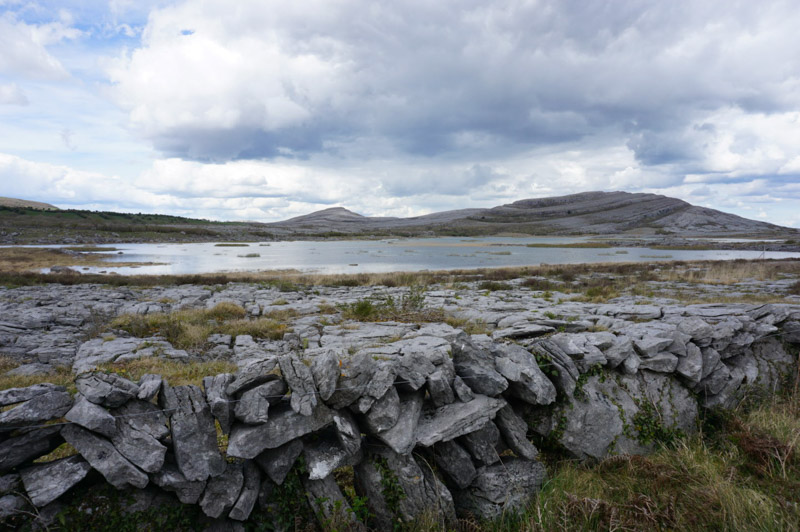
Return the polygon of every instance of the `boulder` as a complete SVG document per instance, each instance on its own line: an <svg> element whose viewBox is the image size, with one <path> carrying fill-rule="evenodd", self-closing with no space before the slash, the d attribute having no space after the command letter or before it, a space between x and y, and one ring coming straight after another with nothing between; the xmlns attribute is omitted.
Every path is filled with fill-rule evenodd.
<svg viewBox="0 0 800 532"><path fill-rule="evenodd" d="M261 484L261 475L254 461L244 461L243 468L244 479L242 488L238 498L229 514L229 518L239 521L244 521L248 519L254 507L257 500Z"/></svg>
<svg viewBox="0 0 800 532"><path fill-rule="evenodd" d="M71 445L88 461L91 466L102 474L110 484L119 489L131 486L143 489L149 482L148 476L136 467L119 453L111 442L77 425L68 425L62 428L62 434L65 440Z"/></svg>
<svg viewBox="0 0 800 532"><path fill-rule="evenodd" d="M0 473L3 473L15 467L49 453L60 445L64 441L60 435L61 426L55 425L29 430L18 436L11 437L0 442Z"/></svg>
<svg viewBox="0 0 800 532"><path fill-rule="evenodd" d="M38 508L43 507L55 500L83 479L91 469L91 465L78 455L23 469L20 474L25 489L32 504Z"/></svg>
<svg viewBox="0 0 800 532"><path fill-rule="evenodd" d="M228 449L228 456L250 459L255 458L265 449L275 448L312 432L320 430L333 422L333 412L320 402L315 409L311 416L303 416L296 413L287 405L281 405L274 407L268 420L265 424L253 425L235 424L231 432Z"/></svg>
<svg viewBox="0 0 800 532"><path fill-rule="evenodd" d="M475 393L490 396L495 396L500 394L508 388L508 382L495 368L494 358L488 350L480 347L465 334L458 336L452 345L453 361L456 373Z"/></svg>
<svg viewBox="0 0 800 532"><path fill-rule="evenodd" d="M507 404L497 412L495 423L499 429L502 436L508 446L517 456L530 460L535 460L539 452L527 437L527 425L525 421L516 414L511 406Z"/></svg>
<svg viewBox="0 0 800 532"><path fill-rule="evenodd" d="M231 397L227 392L227 387L234 381L235 375L228 373L225 373L214 376L203 377L203 387L205 392L206 400L209 405L211 413L219 423L220 427L224 434L229 434L232 425L234 420L234 404Z"/></svg>
<svg viewBox="0 0 800 532"><path fill-rule="evenodd" d="M73 406L65 415L66 419L83 427L108 437L112 437L116 432L116 421L113 415L99 405L91 402L82 395L78 395Z"/></svg>
<svg viewBox="0 0 800 532"><path fill-rule="evenodd" d="M367 429L371 432L376 433L388 430L396 424L400 414L400 399L396 388L393 386L388 389L386 393L374 403L364 416L364 421Z"/></svg>
<svg viewBox="0 0 800 532"><path fill-rule="evenodd" d="M488 465L495 463L500 460L499 456L496 449L500 436L500 432L494 422L489 421L480 428L457 439L469 453L479 462Z"/></svg>
<svg viewBox="0 0 800 532"><path fill-rule="evenodd" d="M474 466L469 453L460 445L454 439L446 442L440 442L434 445L434 460L438 467L459 489L463 489L470 485L476 476L476 470Z"/></svg>
<svg viewBox="0 0 800 532"><path fill-rule="evenodd" d="M230 396L234 396L248 389L273 380L280 378L278 367L278 357L271 357L266 359L258 360L241 369L236 375L234 380L227 386L226 393Z"/></svg>
<svg viewBox="0 0 800 532"><path fill-rule="evenodd" d="M530 404L537 405L544 405L552 403L556 397L556 388L539 368L535 358L529 351L517 345L510 344L508 345L497 345L492 349L492 353L495 357L495 368L509 383L508 391L514 396Z"/></svg>
<svg viewBox="0 0 800 532"><path fill-rule="evenodd" d="M224 471L225 463L218 447L216 428L208 405L200 388L193 385L171 387L164 381L160 395L161 406L169 414L170 428L176 461L179 469L189 481L201 481L220 474Z"/></svg>
<svg viewBox="0 0 800 532"><path fill-rule="evenodd" d="M150 477L153 483L167 491L174 492L182 504L196 504L205 490L207 480L195 481L188 480L178 468L177 466L171 463L165 463L162 469Z"/></svg>
<svg viewBox="0 0 800 532"><path fill-rule="evenodd" d="M39 394L9 410L0 413L0 429L12 429L34 424L39 424L64 416L71 408L73 404L72 395L63 390L52 390L45 393Z"/></svg>
<svg viewBox="0 0 800 532"><path fill-rule="evenodd" d="M201 509L208 517L217 518L232 509L238 498L244 482L243 468L242 463L236 462L227 462L223 473L219 475L211 477L208 481L204 492L199 502Z"/></svg>
<svg viewBox="0 0 800 532"><path fill-rule="evenodd" d="M391 449L400 454L406 454L411 452L416 443L416 432L422 409L424 397L423 392L420 391L409 394L404 394L400 401L400 413L396 423L389 429L375 434L376 437L390 447Z"/></svg>
<svg viewBox="0 0 800 532"><path fill-rule="evenodd" d="M501 463L479 468L471 486L458 492L454 498L459 515L477 517L481 519L492 520L496 519L505 513L512 513L522 509L540 489L546 478L546 471L542 463L520 459L508 458Z"/></svg>
<svg viewBox="0 0 800 532"><path fill-rule="evenodd" d="M270 405L279 403L288 390L285 382L281 379L275 379L249 389L242 393L240 399L235 404L234 412L237 419L245 423L251 424L264 423L269 419L269 409Z"/></svg>
<svg viewBox="0 0 800 532"><path fill-rule="evenodd" d="M290 402L292 409L301 415L308 416L312 414L317 404L317 392L313 376L309 367L300 358L293 354L283 356L279 358L279 365L284 378L288 386L292 391Z"/></svg>
<svg viewBox="0 0 800 532"><path fill-rule="evenodd" d="M505 400L481 396L476 396L473 400L467 403L455 403L431 410L424 411L417 427L416 435L417 443L423 446L428 447L439 441L447 441L474 431L481 427L495 416L497 412L507 404Z"/></svg>
<svg viewBox="0 0 800 532"><path fill-rule="evenodd" d="M139 390L138 385L114 373L95 372L78 376L75 381L76 386L79 392L91 402L107 408L115 408L121 406L130 399L137 397Z"/></svg>
<svg viewBox="0 0 800 532"><path fill-rule="evenodd" d="M149 402L154 399L160 390L162 381L162 377L154 374L145 374L140 379L138 383L139 391L136 397L141 400Z"/></svg>
<svg viewBox="0 0 800 532"><path fill-rule="evenodd" d="M296 439L275 448L265 450L254 459L273 483L281 485L297 459L304 448L302 440Z"/></svg>
<svg viewBox="0 0 800 532"><path fill-rule="evenodd" d="M425 514L436 516L440 519L442 526L454 523L455 515L452 496L448 490L427 467L421 468L411 455L397 454L389 449L376 446L368 456L354 467L355 488L357 493L366 498L370 510L374 516L376 528L380 530L391 530L397 521L408 523ZM387 500L387 485L391 486L391 505Z"/></svg>
<svg viewBox="0 0 800 532"><path fill-rule="evenodd" d="M161 410L150 402L134 399L113 411L116 422L116 429L111 438L111 442L118 451L132 463L141 469L149 473L154 473L160 470L164 463L167 447L159 442L165 439L169 433L166 423L166 418Z"/></svg>

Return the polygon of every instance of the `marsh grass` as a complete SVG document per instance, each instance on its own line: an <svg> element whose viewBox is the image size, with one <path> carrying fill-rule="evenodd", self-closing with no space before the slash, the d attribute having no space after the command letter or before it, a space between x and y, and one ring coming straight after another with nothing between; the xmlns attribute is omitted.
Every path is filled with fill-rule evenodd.
<svg viewBox="0 0 800 532"><path fill-rule="evenodd" d="M68 253L60 249L46 248L32 248L10 247L8 248L0 248L0 272L24 272L59 266L78 267L105 266L109 265L109 256L105 254L89 253ZM141 266L145 263L125 262L114 262L113 266ZM94 247L81 250L89 252L98 251ZM72 273L72 277L80 277ZM63 277L71 274L62 274Z"/></svg>
<svg viewBox="0 0 800 532"><path fill-rule="evenodd" d="M161 336L178 349L195 350L200 348L211 334L227 334L234 336L247 334L257 338L265 338L275 340L281 339L285 333L290 331L287 325L278 321L272 317L264 317L253 319L247 319L245 309L234 303L223 302L210 309L200 309L184 310L167 313L156 313L144 315L134 314L121 315L111 321L109 328L123 330L136 337ZM289 316L288 311L284 316Z"/></svg>

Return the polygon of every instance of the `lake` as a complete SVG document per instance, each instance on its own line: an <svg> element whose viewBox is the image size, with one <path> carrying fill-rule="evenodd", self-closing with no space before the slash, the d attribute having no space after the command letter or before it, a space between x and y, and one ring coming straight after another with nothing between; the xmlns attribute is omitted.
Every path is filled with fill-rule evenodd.
<svg viewBox="0 0 800 532"><path fill-rule="evenodd" d="M383 272L483 268L548 264L682 260L718 260L768 258L800 258L800 253L720 250L656 250L638 247L588 248L526 247L530 244L558 245L585 242L586 238L553 238L549 237L507 238L496 237L480 238L450 237L452 238L267 242L233 246L210 243L188 244L115 244L116 250L107 252L111 262L106 266L81 269L86 272L113 272L121 274L190 274L294 269L311 273L379 273ZM159 265L144 265L136 267L113 267L113 261L121 262L164 263Z"/></svg>

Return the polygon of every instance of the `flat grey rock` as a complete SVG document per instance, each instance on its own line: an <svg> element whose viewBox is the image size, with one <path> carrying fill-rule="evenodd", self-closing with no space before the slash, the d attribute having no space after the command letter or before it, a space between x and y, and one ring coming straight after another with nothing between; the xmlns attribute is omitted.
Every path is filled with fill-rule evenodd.
<svg viewBox="0 0 800 532"><path fill-rule="evenodd" d="M234 412L235 418L245 423L252 424L265 423L269 418L269 409L270 405L279 403L282 397L287 393L288 389L286 383L281 379L274 379L249 389L242 393L239 400L235 404Z"/></svg>
<svg viewBox="0 0 800 532"><path fill-rule="evenodd" d="M169 433L166 417L160 409L151 403L135 399L114 410L113 414L116 419L116 430L111 438L111 442L118 451L133 464L148 473L154 473L160 470L164 463L167 447L161 443Z"/></svg>
<svg viewBox="0 0 800 532"><path fill-rule="evenodd" d="M243 468L241 463L231 462L227 462L223 473L217 476L211 477L208 481L204 492L199 502L201 509L208 517L217 518L221 516L232 509L238 498L244 482Z"/></svg>
<svg viewBox="0 0 800 532"><path fill-rule="evenodd" d="M6 429L22 427L29 425L43 423L50 420L62 417L69 411L73 404L72 396L65 391L53 390L42 394L36 395L24 402L19 404L11 409L0 413L0 428Z"/></svg>
<svg viewBox="0 0 800 532"><path fill-rule="evenodd" d="M550 326L533 323L518 323L510 327L503 329L497 330L492 333L492 337L497 340L508 339L525 339L538 337L555 331L555 328Z"/></svg>
<svg viewBox="0 0 800 532"><path fill-rule="evenodd" d="M62 386L58 386L48 383L43 383L21 388L12 388L4 390L0 390L0 406L6 406L27 401L39 395L55 391L65 391L66 389Z"/></svg>
<svg viewBox="0 0 800 532"><path fill-rule="evenodd" d="M175 464L165 463L161 470L150 476L153 483L165 490L175 493L182 504L194 504L198 502L205 489L207 480L195 481L190 481L181 472Z"/></svg>
<svg viewBox="0 0 800 532"><path fill-rule="evenodd" d="M150 401L154 399L160 390L162 381L161 376L152 374L145 374L140 379L138 383L139 389L137 396L138 399L146 401Z"/></svg>
<svg viewBox="0 0 800 532"><path fill-rule="evenodd" d="M317 404L317 392L313 376L310 367L308 366L294 354L279 357L279 365L284 378L287 384L292 391L290 402L292 409L301 415L308 416L312 414Z"/></svg>
<svg viewBox="0 0 800 532"><path fill-rule="evenodd" d="M679 358L674 354L667 352L661 352L651 357L642 359L640 365L640 369L645 369L662 373L671 373L675 372L679 362Z"/></svg>
<svg viewBox="0 0 800 532"><path fill-rule="evenodd" d="M283 405L273 408L268 421L264 424L254 425L235 424L229 437L228 456L249 459L255 458L265 449L278 447L292 440L321 429L333 422L333 412L323 404L318 404L311 416L303 416L296 413L288 406Z"/></svg>
<svg viewBox="0 0 800 532"><path fill-rule="evenodd" d="M81 456L72 456L56 461L23 469L20 473L23 484L32 504L38 508L43 507L55 500L84 478L92 468Z"/></svg>
<svg viewBox="0 0 800 532"><path fill-rule="evenodd" d="M261 484L261 475L257 466L253 461L244 461L243 468L244 480L240 494L229 514L229 518L239 521L246 521L254 508L257 500Z"/></svg>
<svg viewBox="0 0 800 532"><path fill-rule="evenodd" d="M496 413L507 404L504 399L476 396L473 400L467 403L455 403L438 408L434 410L424 412L418 424L416 434L417 443L423 446L428 447L439 441L447 441L474 431L481 427L488 421L495 417Z"/></svg>
<svg viewBox="0 0 800 532"><path fill-rule="evenodd" d="M400 454L406 454L410 452L416 444L416 433L422 409L424 397L420 391L402 396L400 402L400 413L397 422L390 429L374 434L377 438L387 445L394 451Z"/></svg>
<svg viewBox="0 0 800 532"><path fill-rule="evenodd" d="M396 389L393 385L382 397L375 401L371 407L364 415L364 421L367 429L373 433L383 432L391 428L396 424L400 414L400 399Z"/></svg>
<svg viewBox="0 0 800 532"><path fill-rule="evenodd" d="M226 391L227 387L232 383L235 378L233 374L228 373L225 373L214 376L203 377L203 387L205 392L206 400L209 405L212 414L219 423L224 434L228 434L233 423L234 419L234 404L232 398Z"/></svg>
<svg viewBox="0 0 800 532"><path fill-rule="evenodd" d="M500 432L495 423L491 421L487 421L482 427L457 439L474 459L483 464L488 465L496 463L500 458L496 449L500 438Z"/></svg>
<svg viewBox="0 0 800 532"><path fill-rule="evenodd" d="M343 447L339 441L334 435L323 433L312 441L307 442L304 446L304 453L309 479L314 480L324 479L330 475L334 470L347 464L353 454Z"/></svg>
<svg viewBox="0 0 800 532"><path fill-rule="evenodd" d="M495 368L509 383L509 392L514 396L532 405L548 405L556 400L556 388L540 369L534 356L527 350L517 345L511 344L509 345L498 345L491 351L495 356Z"/></svg>
<svg viewBox="0 0 800 532"><path fill-rule="evenodd" d="M446 442L441 442L434 445L434 460L439 468L459 489L463 489L470 485L474 479L477 473L469 453L455 441L451 440Z"/></svg>
<svg viewBox="0 0 800 532"><path fill-rule="evenodd" d="M321 528L330 529L338 530L340 526L344 530L367 530L364 526L357 520L350 506L333 477L329 476L322 479L303 479L302 481L308 502Z"/></svg>
<svg viewBox="0 0 800 532"><path fill-rule="evenodd" d="M123 457L115 448L111 442L77 425L67 425L62 430L62 434L65 440L79 452L93 468L100 472L110 484L119 489L125 488L129 486L144 488L149 482L148 476Z"/></svg>
<svg viewBox="0 0 800 532"><path fill-rule="evenodd" d="M103 435L107 437L112 437L116 432L116 421L113 415L105 409L98 405L91 402L79 393L72 408L66 413L65 418L70 421L92 431Z"/></svg>
<svg viewBox="0 0 800 532"><path fill-rule="evenodd" d="M494 465L479 468L475 479L470 487L457 493L454 498L459 513L467 513L482 519L492 520L497 518L504 513L514 512L524 507L535 493L539 491L546 478L546 471L543 465L538 462L511 458Z"/></svg>
<svg viewBox="0 0 800 532"><path fill-rule="evenodd" d="M227 386L226 391L229 396L234 396L248 389L280 377L277 367L278 361L278 357L271 357L266 359L258 360L241 369L236 375L234 380Z"/></svg>
<svg viewBox="0 0 800 532"><path fill-rule="evenodd" d="M24 497L14 494L11 494L0 497L0 519L5 519L16 515L24 511L28 504Z"/></svg>
<svg viewBox="0 0 800 532"><path fill-rule="evenodd" d="M346 356L347 352L342 349L323 349L321 354L314 356L311 367L312 375L321 400L328 402L335 390L339 375L339 361Z"/></svg>
<svg viewBox="0 0 800 532"><path fill-rule="evenodd" d="M275 485L281 485L297 459L303 450L304 446L302 440L296 439L273 449L266 449L254 459Z"/></svg>
<svg viewBox="0 0 800 532"><path fill-rule="evenodd" d="M367 504L374 517L376 529L391 530L395 522L410 523L425 513L440 517L442 525L453 524L455 520L455 514L452 497L448 489L426 468L421 468L411 455L401 455L393 452L389 449L376 447L371 454L354 467L355 485L357 492L367 498ZM384 496L385 486L387 481L392 483L402 496L390 505ZM384 472L391 476L384 479Z"/></svg>
<svg viewBox="0 0 800 532"><path fill-rule="evenodd" d="M529 460L535 460L538 455L538 451L527 437L527 423L520 417L516 413L510 405L506 405L498 411L495 419L495 423L508 447L519 457Z"/></svg>
<svg viewBox="0 0 800 532"><path fill-rule="evenodd" d="M0 442L0 474L11 469L47 454L58 447L64 441L60 435L61 427L57 425L29 430L18 436L13 436Z"/></svg>
<svg viewBox="0 0 800 532"><path fill-rule="evenodd" d="M679 359L675 372L679 375L685 378L691 383L698 383L702 377L703 363L703 358L701 350L693 343L687 344L687 355Z"/></svg>
<svg viewBox="0 0 800 532"><path fill-rule="evenodd" d="M218 447L216 428L209 408L199 387L192 385L170 387L165 380L160 393L161 406L169 416L173 447L178 468L188 480L199 481L221 474L226 466Z"/></svg>
<svg viewBox="0 0 800 532"><path fill-rule="evenodd" d="M452 343L453 359L456 373L475 393L492 396L498 395L507 389L508 383L502 375L494 369L494 358L488 350L481 348L473 342L465 335L459 337Z"/></svg>
<svg viewBox="0 0 800 532"><path fill-rule="evenodd" d="M80 375L76 378L75 383L79 392L91 402L109 408L115 408L121 406L129 400L136 397L139 392L139 386L132 382L113 373L94 372L94 373Z"/></svg>

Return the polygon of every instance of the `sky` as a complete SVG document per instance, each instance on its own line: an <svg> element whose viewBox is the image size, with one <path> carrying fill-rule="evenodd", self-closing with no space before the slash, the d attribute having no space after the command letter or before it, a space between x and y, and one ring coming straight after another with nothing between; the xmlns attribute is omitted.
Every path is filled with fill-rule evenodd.
<svg viewBox="0 0 800 532"><path fill-rule="evenodd" d="M598 190L658 193L754 219L800 228L800 6L797 1L635 0L412 0L196 1L122 0L44 1L0 0L0 195L46 202L65 208L173 214L219 220L275 221L338 205L371 216L411 216L451 209L489 207L523 199Z"/></svg>

